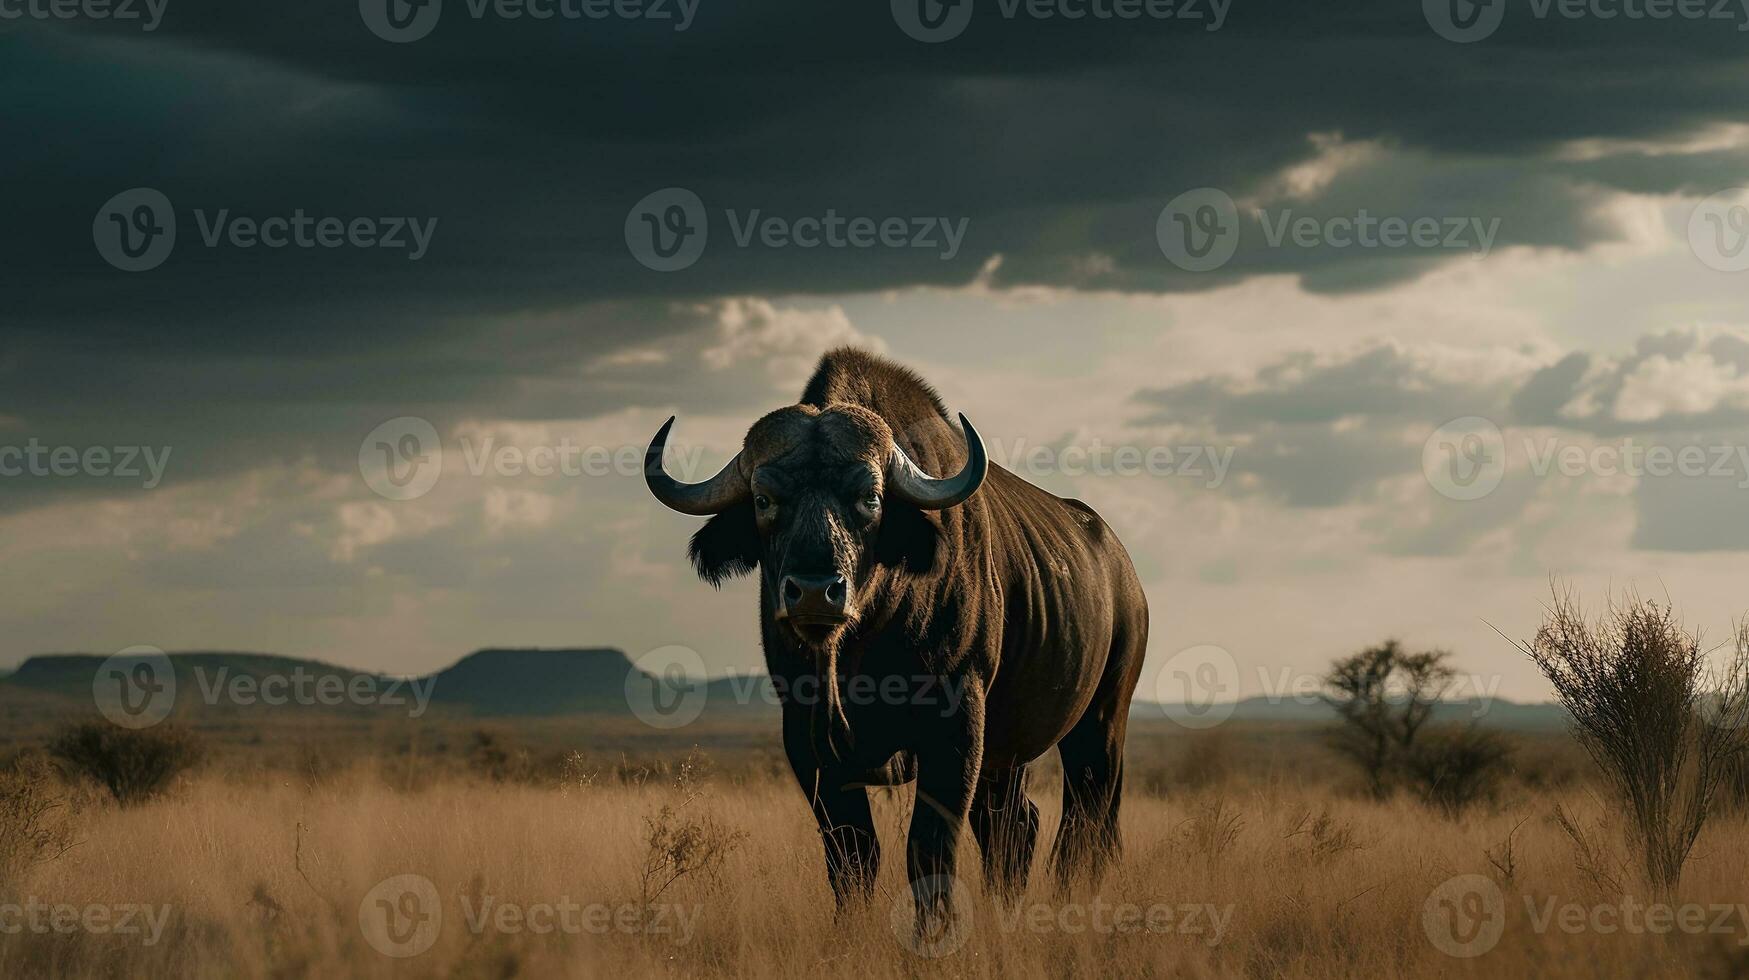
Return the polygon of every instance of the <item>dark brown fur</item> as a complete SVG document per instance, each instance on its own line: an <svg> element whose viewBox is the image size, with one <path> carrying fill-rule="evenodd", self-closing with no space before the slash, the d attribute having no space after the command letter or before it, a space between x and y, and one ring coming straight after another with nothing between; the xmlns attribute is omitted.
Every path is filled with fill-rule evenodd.
<svg viewBox="0 0 1749 980"><path fill-rule="evenodd" d="M1037 811L1024 790L1026 765L1056 746L1064 772L1064 817L1053 855L1060 879L1100 867L1116 849L1127 713L1147 644L1148 606L1126 552L1091 507L1047 493L993 464L979 492L960 505L932 513L886 499L878 523L862 531L838 499L879 466L889 433L920 467L937 476L958 472L966 459L962 438L933 389L911 371L870 353L841 348L824 356L798 404L756 422L743 449L755 468L786 489L784 506L811 508L785 525L758 526L750 502L716 516L694 537L691 552L701 576L711 581L761 568L763 638L769 671L785 696L784 745L824 836L829 876L841 901L870 893L880 854L864 786L916 780L919 788L908 840L908 871L922 903L939 894L921 880L957 873L956 846L962 826L969 820L983 853L986 883L1007 894L1024 888L1038 829ZM858 598L856 618L824 647L804 642L775 617L775 582L783 564L846 569ZM850 684L902 677L906 696L849 702ZM944 688L930 694L928 678L959 687L964 699L949 711ZM830 697L804 696L810 678Z"/></svg>

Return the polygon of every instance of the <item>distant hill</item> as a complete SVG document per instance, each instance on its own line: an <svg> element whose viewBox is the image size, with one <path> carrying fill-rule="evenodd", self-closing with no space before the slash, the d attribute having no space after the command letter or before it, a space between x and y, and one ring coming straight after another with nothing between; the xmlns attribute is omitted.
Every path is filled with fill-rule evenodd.
<svg viewBox="0 0 1749 980"><path fill-rule="evenodd" d="M419 693L428 691L434 713L483 718L586 716L635 717L628 701L628 677L636 690L659 691L666 700L696 689L700 682L674 682L639 671L623 651L613 648L490 648L471 653L442 671L416 678L395 678L301 658L245 652L192 652L168 654L177 678L177 712L228 712L238 709L226 692L242 678L251 690L270 677L328 678L329 689L360 683L401 698L392 710L403 712ZM92 705L93 681L105 657L86 654L55 654L30 657L10 675L0 676L0 709L12 712L88 709ZM1199 709L1139 701L1132 705L1132 719L1178 719L1193 728L1211 717L1245 723L1324 724L1335 721L1334 709L1317 699L1256 697ZM1516 730L1558 730L1566 727L1568 714L1556 704L1524 704L1499 700L1442 702L1434 711L1435 722L1480 724ZM718 678L703 683L705 718L777 716L770 680L761 674ZM384 709L333 698L316 708L287 706L283 709L361 712Z"/></svg>
<svg viewBox="0 0 1749 980"><path fill-rule="evenodd" d="M1182 721L1192 728L1213 717L1229 721L1267 723L1320 724L1334 723L1337 719L1335 709L1319 699L1279 698L1259 697L1193 708L1182 704L1165 704L1138 701L1132 704L1131 718L1169 718ZM1492 700L1472 699L1440 702L1433 708L1432 721L1437 724L1467 724L1471 722L1491 727L1527 731L1562 730L1567 726L1569 715L1560 705L1552 703L1519 703L1497 698Z"/></svg>
<svg viewBox="0 0 1749 980"><path fill-rule="evenodd" d="M676 684L638 671L623 651L611 648L570 649L487 649L472 653L440 673L413 678L395 678L301 658L241 652L192 652L167 654L176 676L177 714L236 711L240 704L229 694L240 684L253 695L267 678L302 678L310 691L319 682L335 694L316 705L285 705L282 710L382 711L377 705L360 705L339 694L356 683L398 699L391 710L402 711L428 691L432 712L486 718L598 715L634 717L627 695L629 677L670 699L697 688L698 682ZM94 679L107 657L87 654L53 654L30 657L12 674L0 679L0 706L37 705L46 708L88 708L92 703ZM768 680L760 676L721 678L703 683L706 717L777 711ZM245 706L254 711L264 706L259 700Z"/></svg>

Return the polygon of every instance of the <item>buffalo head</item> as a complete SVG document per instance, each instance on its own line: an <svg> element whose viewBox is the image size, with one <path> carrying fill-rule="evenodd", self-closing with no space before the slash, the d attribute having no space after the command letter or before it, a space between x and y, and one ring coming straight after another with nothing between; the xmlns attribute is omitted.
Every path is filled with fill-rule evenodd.
<svg viewBox="0 0 1749 980"><path fill-rule="evenodd" d="M761 568L771 605L767 612L803 649L829 649L863 610L872 571L880 565L904 561L916 551L916 535L930 532L920 512L949 508L973 496L984 479L988 463L981 438L962 414L959 419L966 441L966 462L959 472L939 479L929 476L905 453L880 415L859 406L838 403L821 408L804 404L776 410L751 426L740 452L715 476L697 485L679 482L664 472L661 459L674 418L663 425L647 449L645 475L653 495L669 508L691 515L715 515L693 540L691 554L701 576L716 584L724 577Z"/></svg>

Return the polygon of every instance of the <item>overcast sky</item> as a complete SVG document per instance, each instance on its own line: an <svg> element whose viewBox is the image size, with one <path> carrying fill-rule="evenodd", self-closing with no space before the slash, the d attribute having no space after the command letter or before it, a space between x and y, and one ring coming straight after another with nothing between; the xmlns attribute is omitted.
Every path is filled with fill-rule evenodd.
<svg viewBox="0 0 1749 980"><path fill-rule="evenodd" d="M699 522L661 509L614 452L643 445L666 416L701 472L727 459L754 417L794 400L820 351L849 342L915 366L1030 480L1097 507L1135 556L1154 610L1145 698L1174 692L1159 668L1229 652L1242 694L1268 693L1386 635L1442 648L1504 696L1541 699L1547 688L1505 639L1533 633L1553 575L1598 603L1612 589L1669 597L1717 640L1749 609L1749 192L1749 17L1654 20L1545 12L1524 2L1180 2L1170 18L1041 17L998 0L965 0L932 36L909 3L665 2L642 18L532 17L451 0L395 28L377 0L239 6L225 0L168 0L154 22L0 18L0 298L0 666L52 651L112 652L126 646L271 651L396 672L427 672L485 645L692 646L714 672L757 667L756 586L743 578L714 591L688 574L683 546ZM397 486L373 460L413 447L394 475L426 478Z"/></svg>

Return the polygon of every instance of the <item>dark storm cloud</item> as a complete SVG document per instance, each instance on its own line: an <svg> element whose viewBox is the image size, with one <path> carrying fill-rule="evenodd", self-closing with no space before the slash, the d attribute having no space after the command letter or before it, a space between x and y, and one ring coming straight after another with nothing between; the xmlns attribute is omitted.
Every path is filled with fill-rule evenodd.
<svg viewBox="0 0 1749 980"><path fill-rule="evenodd" d="M968 281L993 254L1005 256L995 281L1146 290L1204 289L1258 273L1297 273L1312 290L1375 289L1462 254L1255 247L1260 228L1247 216L1246 246L1219 272L1183 273L1162 258L1153 227L1161 206L1180 190L1213 184L1242 199L1317 152L1311 133L1379 143L1387 153L1344 172L1297 206L1306 215L1451 213L1502 219L1496 247L1522 243L1571 248L1609 237L1590 212L1602 187L1667 192L1722 180L1740 156L1553 158L1563 139L1650 140L1744 117L1749 87L1739 33L1721 23L1540 22L1516 14L1487 42L1458 46L1436 36L1414 2L1326 5L1235 0L1219 32L1187 22L1004 19L995 0L980 0L966 34L946 44L918 44L895 27L888 4L699 3L694 22L472 18L465 0L450 0L429 38L395 45L373 37L350 0L287 5L175 0L155 32L112 23L69 28L18 22L0 32L0 180L8 189L0 251L7 285L0 350L0 413L47 442L177 445L176 479L307 456L343 468L359 433L389 415L555 417L685 400L687 389L582 374L582 366L606 353L703 327L673 305L721 295L819 294ZM949 260L928 249L735 248L723 209L783 216L931 217L966 221L964 245ZM201 219L290 217L434 222L423 257L384 248L205 247ZM635 263L622 239L627 210L650 190L690 187L710 209L711 243L695 267L664 275ZM178 245L162 267L129 275L106 265L92 243L93 215L114 194L136 186L161 190L177 210ZM73 484L10 481L0 507L46 499Z"/></svg>

